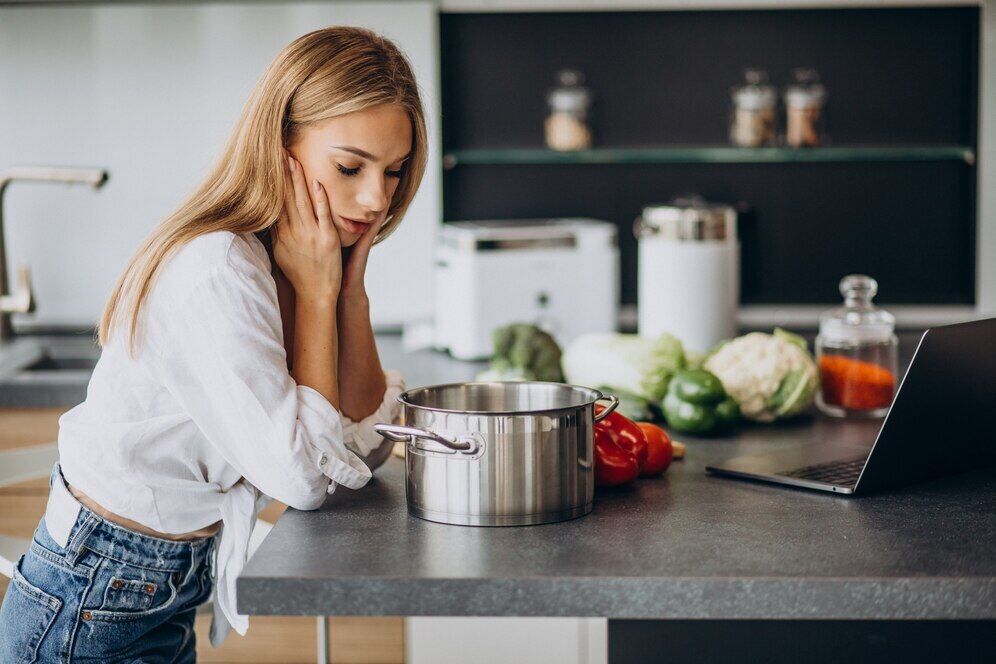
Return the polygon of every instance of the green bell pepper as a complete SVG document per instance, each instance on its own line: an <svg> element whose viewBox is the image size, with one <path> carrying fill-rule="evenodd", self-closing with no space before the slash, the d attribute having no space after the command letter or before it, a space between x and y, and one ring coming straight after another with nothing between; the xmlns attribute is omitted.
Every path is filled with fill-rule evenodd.
<svg viewBox="0 0 996 664"><path fill-rule="evenodd" d="M662 403L663 412L669 426L677 431L694 434L706 435L720 432L731 428L739 418L739 406L726 392L716 376L703 369L689 369L676 372L670 382L667 393Z"/></svg>

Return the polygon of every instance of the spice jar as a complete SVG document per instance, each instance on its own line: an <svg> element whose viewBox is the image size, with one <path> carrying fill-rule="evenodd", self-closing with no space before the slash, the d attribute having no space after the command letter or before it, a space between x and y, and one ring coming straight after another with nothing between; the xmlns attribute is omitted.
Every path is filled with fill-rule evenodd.
<svg viewBox="0 0 996 664"><path fill-rule="evenodd" d="M557 74L558 86L549 91L547 98L551 113L545 120L545 138L547 146L552 150L565 151L580 150L590 148L592 144L592 135L588 122L588 111L591 104L591 92L582 85L584 78L582 72L572 69L562 69Z"/></svg>
<svg viewBox="0 0 996 664"><path fill-rule="evenodd" d="M878 289L877 282L869 276L856 274L844 277L840 283L840 291L845 300L844 305L825 312L820 319L820 330L816 340L816 351L821 385L816 398L818 409L829 415L839 417L884 417L891 405L897 386L897 368L898 342L894 333L895 319L891 314L873 305L872 300Z"/></svg>
<svg viewBox="0 0 996 664"><path fill-rule="evenodd" d="M743 147L757 147L774 145L776 135L776 96L775 89L767 83L767 75L765 71L751 68L744 71L745 84L731 89L731 96L733 104L730 127L730 140L735 145Z"/></svg>
<svg viewBox="0 0 996 664"><path fill-rule="evenodd" d="M785 89L784 96L786 108L786 143L791 147L815 147L820 145L824 130L824 106L827 94L825 88L819 82L819 76L815 69L807 68L793 69L793 83Z"/></svg>

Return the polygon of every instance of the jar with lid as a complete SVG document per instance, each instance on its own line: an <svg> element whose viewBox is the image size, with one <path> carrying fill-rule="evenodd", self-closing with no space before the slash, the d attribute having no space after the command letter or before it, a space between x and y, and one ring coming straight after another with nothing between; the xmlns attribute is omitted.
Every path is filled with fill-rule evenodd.
<svg viewBox="0 0 996 664"><path fill-rule="evenodd" d="M731 89L732 109L730 128L730 140L735 145L743 147L758 147L774 145L776 137L776 111L777 97L774 87L767 84L767 73L760 69L749 68L744 71L745 84Z"/></svg>
<svg viewBox="0 0 996 664"><path fill-rule="evenodd" d="M820 145L825 132L825 120L824 107L827 95L825 87L820 84L817 70L809 68L798 68L793 71L793 83L785 89L784 96L786 108L786 144L791 147L816 147Z"/></svg>
<svg viewBox="0 0 996 664"><path fill-rule="evenodd" d="M592 144L592 133L588 123L588 113L592 100L591 90L583 86L584 76L580 71L572 69L564 69L557 72L557 86L549 91L547 98L550 112L545 122L545 140L548 147L553 150L564 151L580 150L590 148Z"/></svg>
<svg viewBox="0 0 996 664"><path fill-rule="evenodd" d="M685 195L665 204L646 205L634 226L637 245L638 332L642 337L655 338L667 331L683 341L686 348L704 352L715 346L719 341L736 336L740 286L740 246L737 234L737 212L731 205L709 202L696 195Z"/></svg>
<svg viewBox="0 0 996 664"><path fill-rule="evenodd" d="M845 300L843 305L821 314L819 334L816 340L816 350L820 381L816 402L819 409L826 414L837 417L883 417L890 407L897 388L898 341L894 333L895 319L891 314L871 304L878 288L877 282L870 276L855 274L842 278L839 288Z"/></svg>

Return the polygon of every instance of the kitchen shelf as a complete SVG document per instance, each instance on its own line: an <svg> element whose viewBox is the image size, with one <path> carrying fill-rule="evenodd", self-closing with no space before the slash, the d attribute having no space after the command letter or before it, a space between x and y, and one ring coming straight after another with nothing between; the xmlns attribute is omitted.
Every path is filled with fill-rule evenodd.
<svg viewBox="0 0 996 664"><path fill-rule="evenodd" d="M798 149L782 147L758 148L743 148L726 146L690 147L602 148L570 152L561 152L540 148L472 149L450 151L444 155L443 164L447 171L459 165L543 165L566 164L669 164L692 163L829 163L864 162L961 161L970 165L975 164L975 152L970 146L950 146L874 146L826 147Z"/></svg>

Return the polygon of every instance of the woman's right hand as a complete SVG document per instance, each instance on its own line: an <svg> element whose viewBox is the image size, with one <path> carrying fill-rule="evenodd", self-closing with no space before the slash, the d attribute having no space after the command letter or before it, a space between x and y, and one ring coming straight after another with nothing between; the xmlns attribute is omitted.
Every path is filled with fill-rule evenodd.
<svg viewBox="0 0 996 664"><path fill-rule="evenodd" d="M283 212L274 228L274 259L294 288L296 297L302 299L338 298L342 280L342 252L339 236L332 220L330 205L324 188L317 181L311 185L315 202L313 207L302 167L289 153L285 152L285 196Z"/></svg>

